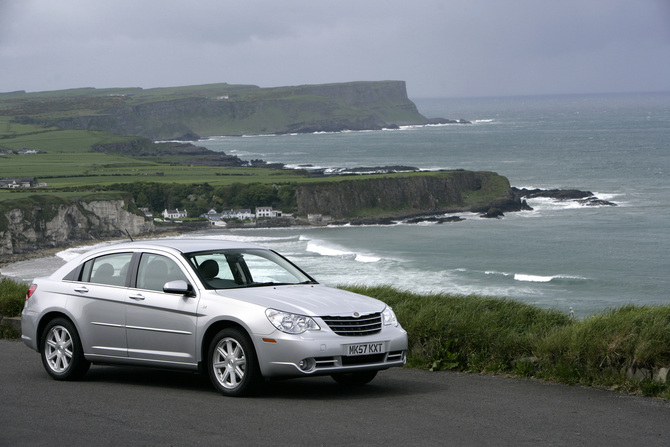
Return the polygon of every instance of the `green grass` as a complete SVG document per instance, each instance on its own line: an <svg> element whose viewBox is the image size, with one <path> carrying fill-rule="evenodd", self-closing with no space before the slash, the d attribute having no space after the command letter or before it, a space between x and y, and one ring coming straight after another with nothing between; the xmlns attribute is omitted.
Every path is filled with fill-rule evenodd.
<svg viewBox="0 0 670 447"><path fill-rule="evenodd" d="M9 278L0 278L0 317L16 317L20 316L25 302L25 298L29 285L24 283L13 280ZM20 334L13 327L8 324L0 324L0 339L4 338L11 339L20 337Z"/></svg>
<svg viewBox="0 0 670 447"><path fill-rule="evenodd" d="M25 298L28 287L27 284L3 277L4 278L0 278L0 316L13 317L20 316L22 310L25 302Z"/></svg>
<svg viewBox="0 0 670 447"><path fill-rule="evenodd" d="M386 286L373 287L349 286L345 289L384 300L395 310L399 320L409 335L409 366L434 370L447 369L480 373L493 373L535 378L562 383L602 387L628 392L670 398L670 386L650 379L633 380L625 373L641 369L650 373L670 366L670 306L625 306L580 320L574 320L556 310L544 309L507 299L444 294L420 295Z"/></svg>

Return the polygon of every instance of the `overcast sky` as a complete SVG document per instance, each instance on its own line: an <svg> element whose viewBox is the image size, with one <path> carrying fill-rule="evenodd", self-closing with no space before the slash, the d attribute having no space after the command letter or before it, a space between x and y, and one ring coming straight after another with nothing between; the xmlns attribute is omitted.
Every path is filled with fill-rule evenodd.
<svg viewBox="0 0 670 447"><path fill-rule="evenodd" d="M0 92L24 90L29 92L82 87L158 87L226 82L266 87L366 80L406 80L410 98L492 96L580 93L670 91L670 0L339 0L335 1L305 0L0 0Z"/></svg>

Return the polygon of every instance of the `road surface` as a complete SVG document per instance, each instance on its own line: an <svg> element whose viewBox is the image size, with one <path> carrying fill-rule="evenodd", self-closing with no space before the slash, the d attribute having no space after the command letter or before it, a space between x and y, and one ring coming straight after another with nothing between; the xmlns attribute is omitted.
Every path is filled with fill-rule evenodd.
<svg viewBox="0 0 670 447"><path fill-rule="evenodd" d="M670 401L625 395L609 391L543 383L538 381L448 372L431 372L397 368L381 372L370 385L352 388L342 387L327 377L268 382L262 395L251 398L226 398L215 392L207 379L193 374L137 368L93 366L82 382L60 382L52 380L43 369L39 355L18 341L0 340L0 446L135 446L148 445L171 446L270 446L279 445L302 446L556 446L670 446Z"/></svg>

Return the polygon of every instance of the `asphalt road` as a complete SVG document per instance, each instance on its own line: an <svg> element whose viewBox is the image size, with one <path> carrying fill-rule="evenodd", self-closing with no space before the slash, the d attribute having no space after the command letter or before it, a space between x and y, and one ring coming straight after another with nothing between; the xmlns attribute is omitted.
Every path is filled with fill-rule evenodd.
<svg viewBox="0 0 670 447"><path fill-rule="evenodd" d="M342 387L327 377L268 382L262 395L251 398L226 398L214 391L208 380L193 374L136 368L93 366L82 382L57 382L48 377L37 354L18 341L0 340L0 446L123 446L157 445L164 446L246 446L269 445L314 446L393 446L397 445L446 446L670 446L670 401L630 396L608 391L489 376L444 372L433 373L399 368L381 372L371 384L354 388Z"/></svg>

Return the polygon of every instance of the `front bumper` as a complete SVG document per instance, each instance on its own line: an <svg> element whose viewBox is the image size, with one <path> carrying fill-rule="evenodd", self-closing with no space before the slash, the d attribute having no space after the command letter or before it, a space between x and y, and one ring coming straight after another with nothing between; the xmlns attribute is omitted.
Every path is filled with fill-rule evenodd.
<svg viewBox="0 0 670 447"><path fill-rule="evenodd" d="M264 377L298 377L333 374L367 370L383 370L391 367L402 366L406 363L407 351L407 333L399 327L392 327L372 336L345 337L336 335L329 331L317 331L296 335L285 334L278 331L270 336L256 336L254 340L256 347L260 369ZM350 345L381 344L382 348L377 352L360 355L348 355Z"/></svg>

